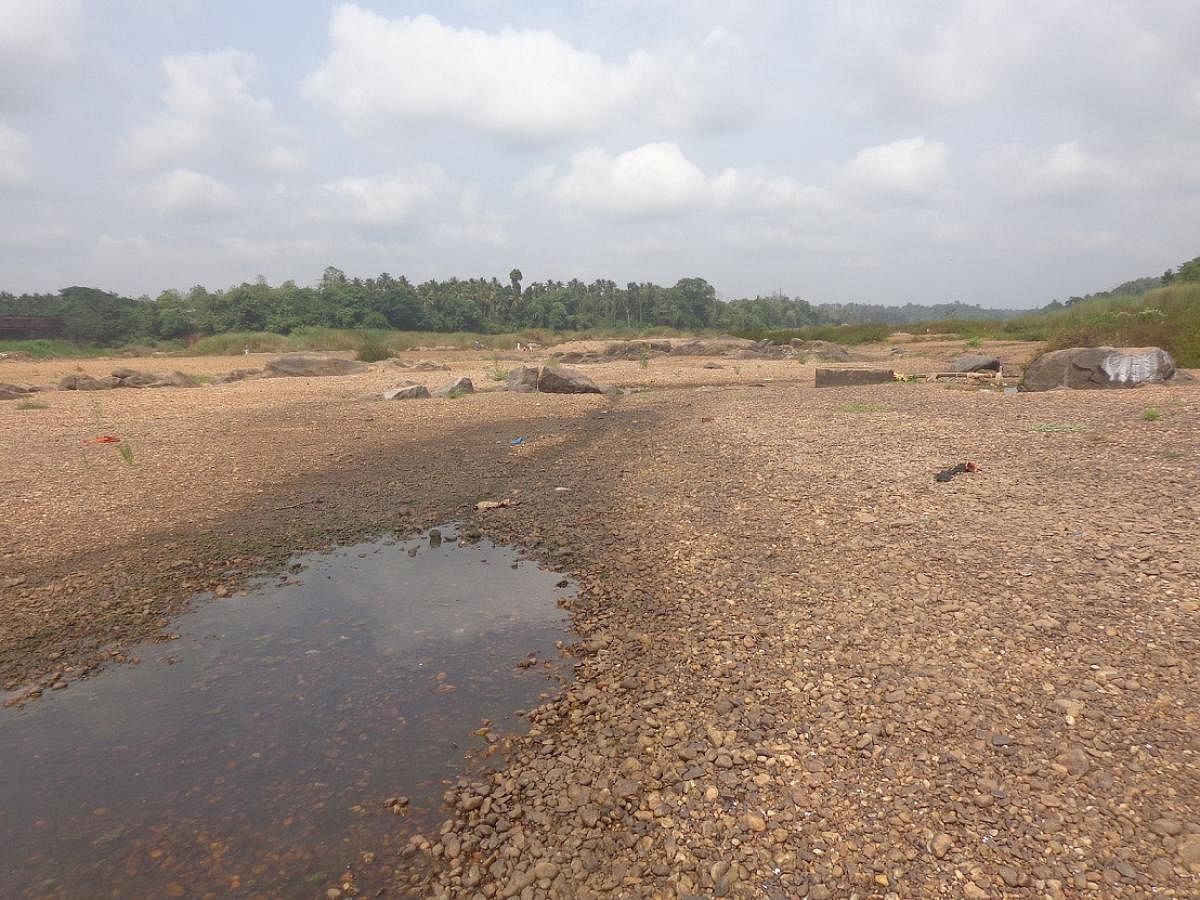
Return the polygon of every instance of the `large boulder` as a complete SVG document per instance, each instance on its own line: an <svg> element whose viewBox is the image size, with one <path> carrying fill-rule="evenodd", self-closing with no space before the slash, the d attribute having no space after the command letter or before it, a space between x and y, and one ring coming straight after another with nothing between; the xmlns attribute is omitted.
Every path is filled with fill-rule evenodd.
<svg viewBox="0 0 1200 900"><path fill-rule="evenodd" d="M954 372L999 372L1001 368L1001 361L998 357L979 354L965 354L954 360L951 367Z"/></svg>
<svg viewBox="0 0 1200 900"><path fill-rule="evenodd" d="M424 385L416 384L411 384L385 391L382 396L384 400L395 400L426 399L431 396L429 391Z"/></svg>
<svg viewBox="0 0 1200 900"><path fill-rule="evenodd" d="M449 366L435 361L434 360L420 360L411 367L417 371L447 371Z"/></svg>
<svg viewBox="0 0 1200 900"><path fill-rule="evenodd" d="M519 367L512 370L509 374L506 386L507 390L522 393L538 391L539 369L535 367Z"/></svg>
<svg viewBox="0 0 1200 900"><path fill-rule="evenodd" d="M800 353L810 356L814 356L824 361L835 362L848 362L852 360L850 353L843 347L835 343L821 340L806 340L795 338L789 342L791 347Z"/></svg>
<svg viewBox="0 0 1200 900"><path fill-rule="evenodd" d="M117 369L112 372L110 377L116 380L116 387L141 388L156 386L162 377L154 374L134 371L129 369Z"/></svg>
<svg viewBox="0 0 1200 900"><path fill-rule="evenodd" d="M336 376L362 373L368 370L367 364L338 357L323 355L296 353L284 355L268 362L266 366L268 374L278 376L301 377L313 377Z"/></svg>
<svg viewBox="0 0 1200 900"><path fill-rule="evenodd" d="M1043 354L1027 368L1019 386L1022 391L1045 391L1057 388L1088 389L1134 387L1149 383L1162 383L1170 380L1176 373L1174 362L1169 353L1157 347L1135 348L1098 347L1094 348L1069 348Z"/></svg>
<svg viewBox="0 0 1200 900"><path fill-rule="evenodd" d="M12 400L19 399L25 396L30 390L26 388L10 384L0 384L0 400Z"/></svg>
<svg viewBox="0 0 1200 900"><path fill-rule="evenodd" d="M563 367L553 366L547 366L542 369L537 385L537 390L541 392L567 394L590 393L602 393L601 389L588 377L577 371Z"/></svg>
<svg viewBox="0 0 1200 900"><path fill-rule="evenodd" d="M732 337L719 337L708 339L695 339L683 342L672 347L670 354L680 356L718 356L735 352L741 350L752 350L757 349L755 343L747 339Z"/></svg>
<svg viewBox="0 0 1200 900"><path fill-rule="evenodd" d="M109 385L88 375L81 373L74 373L64 377L60 382L58 386L59 390L101 390L106 389Z"/></svg>
<svg viewBox="0 0 1200 900"><path fill-rule="evenodd" d="M432 392L432 396L439 397L458 396L458 395L474 393L474 388L473 383L470 378L464 376L456 379L438 388Z"/></svg>

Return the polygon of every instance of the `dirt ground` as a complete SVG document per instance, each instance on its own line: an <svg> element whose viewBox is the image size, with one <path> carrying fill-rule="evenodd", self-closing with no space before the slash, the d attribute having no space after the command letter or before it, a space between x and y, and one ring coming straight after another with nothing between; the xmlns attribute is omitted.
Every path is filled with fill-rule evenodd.
<svg viewBox="0 0 1200 900"><path fill-rule="evenodd" d="M668 357L581 367L598 382L634 390L604 397L500 393L490 370L518 364L482 353L407 353L444 362L450 371L418 372L381 363L362 375L316 379L264 379L195 388L43 393L44 410L0 402L0 682L11 702L73 682L164 628L198 591L235 591L246 575L294 551L388 529L406 533L451 519L468 522L578 576L576 680L562 696L531 714L535 724L499 772L455 790L443 829L413 843L433 867L397 861L397 888L450 897L805 897L1200 896L1200 383L1122 391L1021 394L906 383L816 390L812 364ZM101 376L115 365L210 376L264 361L263 357L82 361L80 369ZM864 349L864 356L906 372L939 370L963 346L926 342ZM411 379L432 387L468 374L484 392L457 398L385 403L370 396ZM75 362L0 362L0 382L44 384L75 370ZM1034 351L1031 345L984 345L1018 366ZM934 474L969 459L982 469L940 484ZM83 442L114 434L133 452L128 465L113 446ZM505 498L513 505L477 513L476 501Z"/></svg>

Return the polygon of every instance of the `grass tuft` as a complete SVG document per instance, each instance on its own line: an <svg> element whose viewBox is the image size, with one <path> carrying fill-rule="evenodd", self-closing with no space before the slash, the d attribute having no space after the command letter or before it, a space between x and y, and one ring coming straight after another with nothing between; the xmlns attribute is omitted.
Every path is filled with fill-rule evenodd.
<svg viewBox="0 0 1200 900"><path fill-rule="evenodd" d="M1076 433L1084 430L1082 425L1071 423L1044 423L1035 425L1029 426L1028 430L1032 432L1043 433Z"/></svg>
<svg viewBox="0 0 1200 900"><path fill-rule="evenodd" d="M874 413L891 411L887 405L862 402L850 402L841 405L837 408L839 412L854 413Z"/></svg>
<svg viewBox="0 0 1200 900"><path fill-rule="evenodd" d="M19 410L38 410L50 408L48 403L35 400L22 400L14 407Z"/></svg>
<svg viewBox="0 0 1200 900"><path fill-rule="evenodd" d="M1149 422L1159 421L1163 418L1163 414L1161 410L1151 405L1144 410L1141 416L1142 420Z"/></svg>

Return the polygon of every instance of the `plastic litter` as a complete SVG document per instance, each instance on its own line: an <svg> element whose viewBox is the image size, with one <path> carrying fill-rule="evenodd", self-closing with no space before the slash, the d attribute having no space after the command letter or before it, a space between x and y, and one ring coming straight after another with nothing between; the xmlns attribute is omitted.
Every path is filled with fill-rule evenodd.
<svg viewBox="0 0 1200 900"><path fill-rule="evenodd" d="M521 445L525 443L525 439L523 436L515 438L510 441L510 445L515 446Z"/></svg>
<svg viewBox="0 0 1200 900"><path fill-rule="evenodd" d="M82 441L86 445L107 444L113 444L122 442L120 437L109 435L104 435Z"/></svg>

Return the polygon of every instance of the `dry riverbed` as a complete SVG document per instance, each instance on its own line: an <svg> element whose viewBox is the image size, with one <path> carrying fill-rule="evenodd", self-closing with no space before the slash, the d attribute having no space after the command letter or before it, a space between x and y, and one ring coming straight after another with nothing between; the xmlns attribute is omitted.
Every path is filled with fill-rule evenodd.
<svg viewBox="0 0 1200 900"><path fill-rule="evenodd" d="M320 379L266 379L197 388L43 393L46 410L1 403L0 684L16 698L69 685L166 627L197 591L236 592L247 574L301 549L387 530L404 534L457 518L577 577L575 679L561 696L531 713L532 729L495 774L465 779L449 792L445 824L415 839L393 873L400 894L495 897L1196 896L1200 888L1200 392L1195 384L1122 391L1010 395L919 383L815 390L811 364L664 358L584 367L596 381L636 389L622 397L483 393L452 399L384 403L367 397L411 378L433 387L464 373L486 388L497 363L487 354L428 354L451 369L423 373L380 365L363 375ZM213 376L261 359L84 361L94 376L115 365ZM941 369L952 348L933 343L866 351L902 372ZM0 382L35 383L68 374L74 363L0 363ZM934 474L969 459L981 469L940 484ZM132 465L111 446L83 444L95 435L120 435ZM1003 345L1005 361L1020 365L1034 348ZM505 499L510 505L477 512L478 501Z"/></svg>

